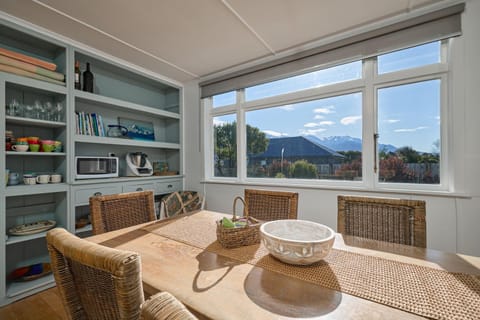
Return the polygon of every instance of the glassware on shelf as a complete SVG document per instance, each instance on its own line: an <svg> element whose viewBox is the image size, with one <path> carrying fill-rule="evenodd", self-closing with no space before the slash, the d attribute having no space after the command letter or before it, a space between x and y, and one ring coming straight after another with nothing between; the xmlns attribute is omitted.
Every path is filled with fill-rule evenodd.
<svg viewBox="0 0 480 320"><path fill-rule="evenodd" d="M45 109L41 102L39 100L35 100L34 105L34 112L35 116L34 117L35 119L44 120L45 118Z"/></svg>
<svg viewBox="0 0 480 320"><path fill-rule="evenodd" d="M54 121L61 122L63 121L63 104L59 102L58 101L55 105L54 109L54 113L55 117L54 116Z"/></svg>
<svg viewBox="0 0 480 320"><path fill-rule="evenodd" d="M52 103L48 101L44 103L45 115L44 120L46 120L50 121L54 120L54 108Z"/></svg>
<svg viewBox="0 0 480 320"><path fill-rule="evenodd" d="M34 118L34 106L32 104L28 104L24 106L24 116L27 118Z"/></svg>
<svg viewBox="0 0 480 320"><path fill-rule="evenodd" d="M14 97L11 102L9 104L7 110L7 115L12 116L21 116L22 114L22 107L18 101Z"/></svg>

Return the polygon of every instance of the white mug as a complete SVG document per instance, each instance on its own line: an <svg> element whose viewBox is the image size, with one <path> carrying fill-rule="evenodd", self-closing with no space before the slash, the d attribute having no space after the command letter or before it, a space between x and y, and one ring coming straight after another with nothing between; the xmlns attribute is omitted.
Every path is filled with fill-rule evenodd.
<svg viewBox="0 0 480 320"><path fill-rule="evenodd" d="M53 183L60 183L62 180L62 175L58 174L52 174L50 177L50 182Z"/></svg>
<svg viewBox="0 0 480 320"><path fill-rule="evenodd" d="M35 185L36 183L36 178L34 177L24 177L23 180L25 185Z"/></svg>
<svg viewBox="0 0 480 320"><path fill-rule="evenodd" d="M50 179L50 175L40 175L36 177L36 182L42 184L44 184L49 183Z"/></svg>

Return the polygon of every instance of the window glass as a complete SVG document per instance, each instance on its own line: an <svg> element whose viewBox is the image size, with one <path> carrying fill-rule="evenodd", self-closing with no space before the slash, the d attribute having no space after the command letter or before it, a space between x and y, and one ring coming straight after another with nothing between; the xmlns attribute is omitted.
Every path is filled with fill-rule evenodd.
<svg viewBox="0 0 480 320"><path fill-rule="evenodd" d="M354 180L362 180L362 93L357 93L337 96L294 104L246 112L247 172L247 177L270 178Z"/></svg>
<svg viewBox="0 0 480 320"><path fill-rule="evenodd" d="M245 97L246 101L255 100L278 95L327 85L361 78L362 74L362 64L360 60L353 62L333 67L313 72L292 77L251 87L245 89Z"/></svg>
<svg viewBox="0 0 480 320"><path fill-rule="evenodd" d="M378 73L380 74L407 69L408 69L441 62L441 41L430 43L382 55L378 56Z"/></svg>
<svg viewBox="0 0 480 320"><path fill-rule="evenodd" d="M213 96L212 99L214 108L229 105L235 104L236 102L236 91L232 91L230 92L229 92Z"/></svg>
<svg viewBox="0 0 480 320"><path fill-rule="evenodd" d="M378 113L379 151L379 182L438 184L440 181L440 80L430 80L415 83L385 88L378 90Z"/></svg>
<svg viewBox="0 0 480 320"><path fill-rule="evenodd" d="M236 123L236 115L225 115L221 116L213 117L214 135L214 175L217 177L237 177L237 147L236 132L237 128Z"/></svg>

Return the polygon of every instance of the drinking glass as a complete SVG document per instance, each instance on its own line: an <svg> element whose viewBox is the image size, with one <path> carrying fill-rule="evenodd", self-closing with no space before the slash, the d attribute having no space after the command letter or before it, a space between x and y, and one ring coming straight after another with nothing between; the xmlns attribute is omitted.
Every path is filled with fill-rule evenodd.
<svg viewBox="0 0 480 320"><path fill-rule="evenodd" d="M56 115L55 121L61 122L62 120L63 122L63 104L59 102L55 104L55 117Z"/></svg>
<svg viewBox="0 0 480 320"><path fill-rule="evenodd" d="M28 118L34 118L34 106L30 104L26 104L28 105L25 105L24 110L25 108L25 112L24 116Z"/></svg>
<svg viewBox="0 0 480 320"><path fill-rule="evenodd" d="M41 102L39 100L35 100L34 105L34 110L35 118L38 119L44 119L45 113L45 109Z"/></svg>
<svg viewBox="0 0 480 320"><path fill-rule="evenodd" d="M52 103L47 101L47 102L44 103L45 115L44 119L49 121L54 120L54 108Z"/></svg>
<svg viewBox="0 0 480 320"><path fill-rule="evenodd" d="M19 102L14 98L13 98L9 105L8 114L8 115L13 116L21 116L21 110Z"/></svg>

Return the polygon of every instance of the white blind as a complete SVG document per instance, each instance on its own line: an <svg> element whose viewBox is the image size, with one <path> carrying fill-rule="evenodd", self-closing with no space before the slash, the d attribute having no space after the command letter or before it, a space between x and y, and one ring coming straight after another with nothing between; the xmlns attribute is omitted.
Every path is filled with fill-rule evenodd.
<svg viewBox="0 0 480 320"><path fill-rule="evenodd" d="M378 55L384 53L425 43L461 35L461 14L464 10L465 4L461 3L453 6L437 10L430 13L357 35L286 57L229 74L200 83L201 91L201 97L203 98L280 79L287 75L336 61L360 59Z"/></svg>

